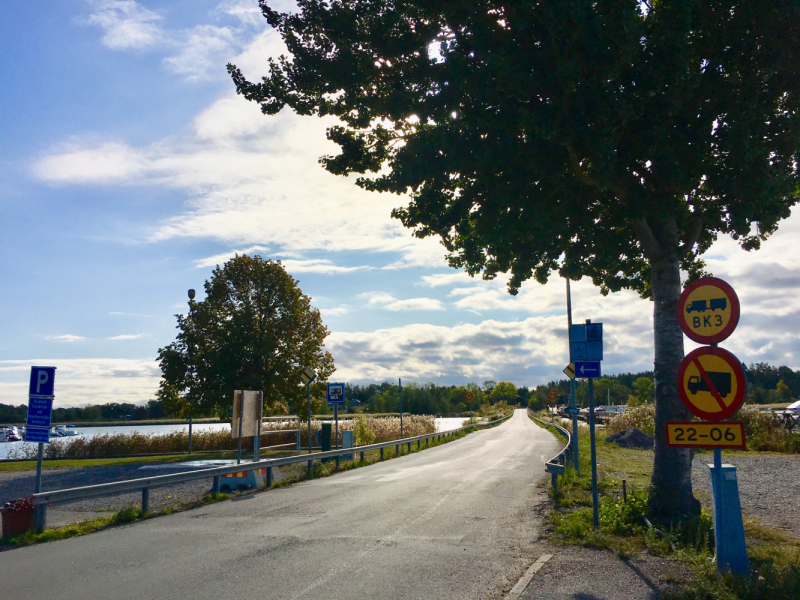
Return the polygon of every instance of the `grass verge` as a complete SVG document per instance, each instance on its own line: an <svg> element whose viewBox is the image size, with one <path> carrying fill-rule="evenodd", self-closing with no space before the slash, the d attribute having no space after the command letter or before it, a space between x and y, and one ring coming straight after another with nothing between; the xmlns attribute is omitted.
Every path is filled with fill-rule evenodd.
<svg viewBox="0 0 800 600"><path fill-rule="evenodd" d="M662 528L648 526L644 519L647 515L647 494L653 462L653 451L625 449L603 442L604 432L597 430L597 450L600 530L594 530L592 517L590 449L588 428L579 429L580 477L571 465L559 480L559 489L549 491L554 509L548 514L547 527L551 541L560 544L609 549L621 556L629 556L644 552L659 556L670 556L690 566L696 575L695 581L665 591L661 598L673 600L797 600L800 596L800 539L785 532L768 527L754 517L745 515L744 526L751 571L750 577L717 577L712 519L708 508L709 498L698 495L704 506L701 515L676 527ZM623 480L627 491L627 498L623 499Z"/></svg>

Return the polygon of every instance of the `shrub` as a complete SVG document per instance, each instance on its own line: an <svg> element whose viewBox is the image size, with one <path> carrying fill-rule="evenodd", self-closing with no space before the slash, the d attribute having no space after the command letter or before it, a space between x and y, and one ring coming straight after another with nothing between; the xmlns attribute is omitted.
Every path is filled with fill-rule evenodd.
<svg viewBox="0 0 800 600"><path fill-rule="evenodd" d="M655 412L655 408L653 404L645 404L627 410L623 413L612 418L608 425L608 433L614 433L635 427L651 436L654 435L655 427L654 418Z"/></svg>
<svg viewBox="0 0 800 600"><path fill-rule="evenodd" d="M621 535L629 535L641 530L644 524L643 518L647 513L647 493L632 489L628 492L627 501L620 498L616 499L610 496L603 497L598 508L600 523L601 527L610 533Z"/></svg>

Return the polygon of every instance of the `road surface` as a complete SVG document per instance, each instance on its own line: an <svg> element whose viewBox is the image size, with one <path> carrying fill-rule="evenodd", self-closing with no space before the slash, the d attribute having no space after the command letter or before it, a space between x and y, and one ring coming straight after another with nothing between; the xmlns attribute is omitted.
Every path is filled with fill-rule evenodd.
<svg viewBox="0 0 800 600"><path fill-rule="evenodd" d="M539 512L546 494L534 484L544 476L544 464L562 445L548 432L536 426L519 410L504 424L428 450L328 477L71 539L0 553L0 598L64 600L168 598L177 599L262 598L340 600L376 598L389 599L502 598L537 557Z"/></svg>

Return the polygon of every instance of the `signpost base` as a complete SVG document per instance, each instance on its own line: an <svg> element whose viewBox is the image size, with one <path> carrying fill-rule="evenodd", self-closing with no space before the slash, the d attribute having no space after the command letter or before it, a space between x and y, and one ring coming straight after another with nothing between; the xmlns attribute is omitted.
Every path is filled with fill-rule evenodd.
<svg viewBox="0 0 800 600"><path fill-rule="evenodd" d="M728 572L746 576L749 572L749 565L746 547L736 471L735 466L728 464L721 464L718 457L719 450L715 450L715 464L709 466L712 488L712 511L715 535L717 568L720 574Z"/></svg>

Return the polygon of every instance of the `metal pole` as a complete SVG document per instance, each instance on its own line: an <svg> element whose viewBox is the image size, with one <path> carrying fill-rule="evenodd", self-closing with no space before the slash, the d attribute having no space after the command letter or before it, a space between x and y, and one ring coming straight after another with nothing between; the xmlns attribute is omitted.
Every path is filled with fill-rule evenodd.
<svg viewBox="0 0 800 600"><path fill-rule="evenodd" d="M189 422L188 447L188 454L192 454L192 414L190 411Z"/></svg>
<svg viewBox="0 0 800 600"><path fill-rule="evenodd" d="M296 417L297 423L297 431L296 450L296 454L299 455L301 454L301 420L299 416Z"/></svg>
<svg viewBox="0 0 800 600"><path fill-rule="evenodd" d="M337 450L339 449L338 438L338 403L334 403L335 430L335 449Z"/></svg>
<svg viewBox="0 0 800 600"><path fill-rule="evenodd" d="M401 440L404 436L403 431L403 418L402 395L402 383L399 377L399 397L400 419L400 436Z"/></svg>
<svg viewBox="0 0 800 600"><path fill-rule="evenodd" d="M311 425L311 414L310 391L310 380L307 384L307 402L308 416L307 420L308 432L308 454L312 453ZM309 461L309 471L311 467L311 461Z"/></svg>
<svg viewBox="0 0 800 600"><path fill-rule="evenodd" d="M591 461L592 483L593 521L595 529L599 529L598 483L597 480L597 466L595 436L595 412L594 383L592 377L588 381L588 392L590 431Z"/></svg>
<svg viewBox="0 0 800 600"><path fill-rule="evenodd" d="M37 462L36 472L35 487L35 493L39 493L41 490L42 470L42 466L43 454L44 443L40 442L38 443Z"/></svg>
<svg viewBox="0 0 800 600"><path fill-rule="evenodd" d="M721 449L715 447L714 452L714 487L713 491L714 497L714 515L715 520L714 525L715 535L717 538L715 541L715 550L717 561L718 571L722 572L722 566L719 558L725 551L721 552L720 544L722 536L716 533L724 531L723 526L722 489L721 467L722 463L721 458Z"/></svg>
<svg viewBox="0 0 800 600"><path fill-rule="evenodd" d="M242 437L243 415L243 410L244 390L241 390L239 402L239 414L238 435L237 458L237 464L241 464L241 453Z"/></svg>
<svg viewBox="0 0 800 600"><path fill-rule="evenodd" d="M257 435L254 439L254 457L253 461L256 462L259 460L260 454L261 434L262 428L263 406L263 391L259 391L258 402L259 402L258 411L258 424Z"/></svg>
<svg viewBox="0 0 800 600"><path fill-rule="evenodd" d="M573 451L574 467L578 475L580 475L578 421L577 413L573 411L572 418L572 427L574 440L573 445ZM566 277L567 306L568 320L568 334L570 363L572 363L571 350L571 338L572 314L570 280ZM573 376L570 380L570 404L573 409L577 409L576 392L576 382Z"/></svg>

